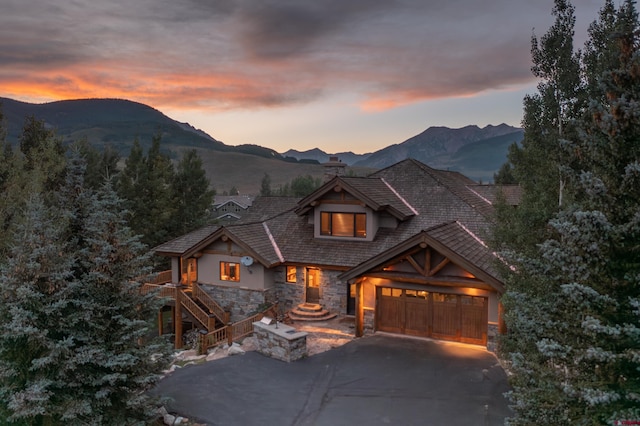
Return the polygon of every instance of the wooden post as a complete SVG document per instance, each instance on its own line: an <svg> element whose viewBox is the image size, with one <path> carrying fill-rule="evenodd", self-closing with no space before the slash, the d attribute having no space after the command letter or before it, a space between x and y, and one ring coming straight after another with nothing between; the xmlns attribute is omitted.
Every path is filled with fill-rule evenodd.
<svg viewBox="0 0 640 426"><path fill-rule="evenodd" d="M227 332L228 344L230 347L233 343L233 327L229 325L227 327Z"/></svg>
<svg viewBox="0 0 640 426"><path fill-rule="evenodd" d="M158 312L158 326L159 336L162 336L163 332L163 310L161 307Z"/></svg>
<svg viewBox="0 0 640 426"><path fill-rule="evenodd" d="M174 318L175 330L175 334L174 345L175 349L182 349L182 329L181 296L182 293L180 289L177 289L176 293L175 302Z"/></svg>
<svg viewBox="0 0 640 426"><path fill-rule="evenodd" d="M356 337L362 337L364 334L364 305L363 288L362 277L356 281L356 303L355 334Z"/></svg>

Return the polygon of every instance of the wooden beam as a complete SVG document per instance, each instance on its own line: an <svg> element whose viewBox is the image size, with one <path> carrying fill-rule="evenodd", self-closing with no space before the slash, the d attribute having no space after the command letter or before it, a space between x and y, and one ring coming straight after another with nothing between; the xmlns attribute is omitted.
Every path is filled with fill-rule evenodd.
<svg viewBox="0 0 640 426"><path fill-rule="evenodd" d="M429 272L428 276L433 276L439 272L441 270L450 262L449 258L447 258L445 257L441 262L432 269Z"/></svg>
<svg viewBox="0 0 640 426"><path fill-rule="evenodd" d="M356 307L355 330L355 337L362 337L364 334L364 303L363 288L362 279L358 279L356 283Z"/></svg>
<svg viewBox="0 0 640 426"><path fill-rule="evenodd" d="M419 265L415 260L412 255L408 255L406 258L407 260L420 274L425 275L426 275L426 270Z"/></svg>
<svg viewBox="0 0 640 426"><path fill-rule="evenodd" d="M403 272L391 271L387 271L373 272L373 271L363 275L372 278L379 278L397 282L403 282L417 284L456 287L465 287L476 288L486 290L495 290L492 286L482 281L475 279L452 276L447 276L433 277Z"/></svg>

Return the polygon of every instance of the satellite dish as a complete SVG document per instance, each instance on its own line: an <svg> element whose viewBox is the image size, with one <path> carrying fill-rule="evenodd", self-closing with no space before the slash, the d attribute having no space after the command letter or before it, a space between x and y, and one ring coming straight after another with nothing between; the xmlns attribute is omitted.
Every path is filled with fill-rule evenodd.
<svg viewBox="0 0 640 426"><path fill-rule="evenodd" d="M241 264L248 267L249 266L250 266L253 264L254 260L251 256L242 256L240 260Z"/></svg>

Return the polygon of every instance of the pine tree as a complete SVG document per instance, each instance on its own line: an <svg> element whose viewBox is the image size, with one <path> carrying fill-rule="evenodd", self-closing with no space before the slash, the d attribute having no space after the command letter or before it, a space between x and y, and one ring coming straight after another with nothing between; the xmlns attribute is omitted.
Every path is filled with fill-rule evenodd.
<svg viewBox="0 0 640 426"><path fill-rule="evenodd" d="M161 152L160 145L160 137L155 136L146 157L137 139L134 143L129 156L126 161L124 170L119 175L117 189L118 194L125 202L125 206L128 212L128 222L134 233L142 236L142 241L149 246L152 247L167 240L171 234L171 221L176 208L173 196L172 183L175 172L170 158Z"/></svg>
<svg viewBox="0 0 640 426"><path fill-rule="evenodd" d="M210 185L201 159L194 149L186 152L178 164L176 172L172 182L173 197L175 201L175 213L171 220L172 237L176 237L191 231L205 224L209 218L209 211L212 206L215 191L210 189Z"/></svg>
<svg viewBox="0 0 640 426"><path fill-rule="evenodd" d="M148 338L159 305L153 295L141 295L139 278L148 272L148 259L144 247L126 226L119 200L107 184L99 194L84 187L84 169L80 157L74 156L68 171L65 184L49 206L35 195L28 205L26 219L18 225L14 246L10 256L0 269L0 288L4 303L0 305L0 414L12 422L26 424L129 424L150 419L152 407L144 392L158 379L157 373L165 366L169 347L166 343Z"/></svg>
<svg viewBox="0 0 640 426"><path fill-rule="evenodd" d="M265 172L261 182L261 188L260 195L265 197L270 196L271 196L272 192L271 187L271 179L270 175Z"/></svg>
<svg viewBox="0 0 640 426"><path fill-rule="evenodd" d="M506 323L509 331L502 343L502 350L512 363L513 390L510 396L515 414L509 424L612 424L616 421L640 420L640 263L640 147L637 141L640 134L640 27L634 2L628 0L616 12L608 1L601 11L599 20L590 27L590 37L581 66L588 85L589 102L584 104L585 113L575 120L575 132L564 142L567 156L559 162L567 179L571 182L565 203L547 223L546 239L540 244L506 255L512 269L507 271L507 291L503 299Z"/></svg>
<svg viewBox="0 0 640 426"><path fill-rule="evenodd" d="M85 138L74 143L72 149L78 150L86 162L85 185L89 188L98 189L108 181L115 180L118 173L118 163L120 159L119 155L110 145L106 145L101 151L90 144Z"/></svg>

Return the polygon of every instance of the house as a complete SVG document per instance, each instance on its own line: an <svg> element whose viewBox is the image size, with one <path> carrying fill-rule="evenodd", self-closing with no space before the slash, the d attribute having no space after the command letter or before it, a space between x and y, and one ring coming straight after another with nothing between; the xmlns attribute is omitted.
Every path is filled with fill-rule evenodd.
<svg viewBox="0 0 640 426"><path fill-rule="evenodd" d="M496 265L496 258L485 242L498 194L501 190L508 202L517 204L519 188L480 185L457 172L435 170L413 159L408 159L364 177L335 176L304 199L258 197L241 221L228 225L203 228L156 247L155 253L172 258L171 282L205 293L228 313L231 323L277 301L280 311L311 317L328 314L355 317L355 335L381 331L484 345L493 349L500 319L499 297L504 290Z"/></svg>
<svg viewBox="0 0 640 426"><path fill-rule="evenodd" d="M218 221L225 222L230 222L240 220L243 214L252 205L253 197L248 195L236 195L226 196L216 196L213 205L213 210L212 217Z"/></svg>

